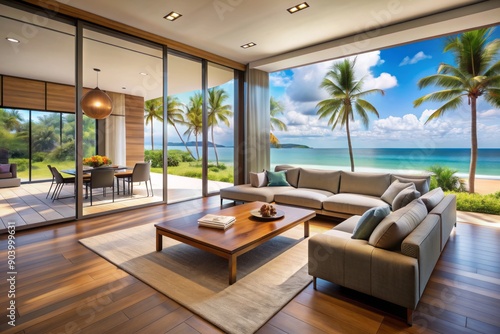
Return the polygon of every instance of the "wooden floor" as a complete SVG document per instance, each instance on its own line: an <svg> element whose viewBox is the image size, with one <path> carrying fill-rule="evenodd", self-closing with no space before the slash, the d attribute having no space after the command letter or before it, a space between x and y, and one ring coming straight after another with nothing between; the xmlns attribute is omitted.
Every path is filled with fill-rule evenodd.
<svg viewBox="0 0 500 334"><path fill-rule="evenodd" d="M14 222L19 230L50 224L54 221L61 221L75 218L75 199L72 195L74 191L72 185L64 186L59 199L54 201L50 198L46 198L51 185L51 181L46 182L24 183L19 187L0 188L0 234L5 233L9 222ZM83 216L90 215L159 202L163 201L163 175L158 173L151 173L154 196L148 196L144 183L134 185L134 195L123 194L123 187L120 194L115 194L114 202L112 201L111 188L107 189L107 196L103 197L101 189L94 189L94 198L92 207L89 198L83 199ZM168 174L168 188L167 195L168 203L174 203L202 197L202 181L198 179ZM208 189L210 193L219 193L221 188L233 185L225 182L208 181Z"/></svg>
<svg viewBox="0 0 500 334"><path fill-rule="evenodd" d="M7 324L6 310L8 306L8 285L4 277L7 272L7 234L0 235L0 270L2 274L0 284L0 333L220 333L218 329L191 312L105 260L78 243L79 239L112 231L164 220L218 207L220 198L216 196L182 203L157 206L79 221L21 231L15 234L17 275L15 284L16 328ZM414 316L414 327L408 327L404 320L406 310L321 280L316 291L309 285L260 329L260 333L500 333L500 217L490 216L484 227L476 216L476 224L458 223L434 271ZM322 218L312 221L311 232L320 232L333 226L333 221Z"/></svg>

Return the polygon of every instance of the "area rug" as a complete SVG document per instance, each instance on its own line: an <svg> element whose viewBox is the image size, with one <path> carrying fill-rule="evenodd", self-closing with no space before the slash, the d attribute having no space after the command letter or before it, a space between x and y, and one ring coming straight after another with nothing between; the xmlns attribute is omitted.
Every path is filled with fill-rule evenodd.
<svg viewBox="0 0 500 334"><path fill-rule="evenodd" d="M151 224L79 240L82 244L119 267L228 333L254 333L297 294L313 280L307 273L307 239L303 239L303 226L300 225L278 236L238 258L237 267L237 283L228 286L228 264L227 260L168 238L163 238L163 251L155 252L155 227Z"/></svg>

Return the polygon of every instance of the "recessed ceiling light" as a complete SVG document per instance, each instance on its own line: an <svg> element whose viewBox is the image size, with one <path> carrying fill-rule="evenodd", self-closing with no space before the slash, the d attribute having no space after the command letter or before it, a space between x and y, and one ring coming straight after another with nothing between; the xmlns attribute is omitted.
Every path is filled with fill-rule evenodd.
<svg viewBox="0 0 500 334"><path fill-rule="evenodd" d="M7 37L6 40L13 43L19 43L21 42L17 39L9 37Z"/></svg>
<svg viewBox="0 0 500 334"><path fill-rule="evenodd" d="M252 42L248 43L240 46L245 49L252 47L256 45L256 43Z"/></svg>
<svg viewBox="0 0 500 334"><path fill-rule="evenodd" d="M305 2L302 3L287 9L288 12L292 14L304 9L308 8L310 6Z"/></svg>
<svg viewBox="0 0 500 334"><path fill-rule="evenodd" d="M163 17L166 19L170 21L173 21L181 17L182 15L179 13L173 11L171 12L165 16Z"/></svg>
<svg viewBox="0 0 500 334"><path fill-rule="evenodd" d="M144 72L140 72L139 74L145 76L149 75L148 74Z"/></svg>

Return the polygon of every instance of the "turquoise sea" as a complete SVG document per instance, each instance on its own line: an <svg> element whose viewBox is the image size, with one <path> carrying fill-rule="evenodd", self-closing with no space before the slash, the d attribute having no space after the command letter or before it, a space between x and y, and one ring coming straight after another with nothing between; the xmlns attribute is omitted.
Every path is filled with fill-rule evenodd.
<svg viewBox="0 0 500 334"><path fill-rule="evenodd" d="M458 170L457 174L462 177L467 176L469 169L470 149L447 149L439 148L433 149L427 148L423 149L415 148L380 148L364 149L354 148L355 171L404 172L423 172L433 165L445 166ZM280 164L287 164L298 166L314 168L350 170L348 149L328 148L283 148L279 149L271 148L271 167ZM500 149L479 149L476 176L479 178L500 179ZM218 148L219 160L228 164L233 164L233 147ZM209 147L209 161L215 160L213 150Z"/></svg>

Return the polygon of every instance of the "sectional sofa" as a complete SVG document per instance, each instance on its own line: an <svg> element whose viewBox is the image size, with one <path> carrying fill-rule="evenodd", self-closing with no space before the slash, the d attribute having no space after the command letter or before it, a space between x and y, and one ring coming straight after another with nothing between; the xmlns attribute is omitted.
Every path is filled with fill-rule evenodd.
<svg viewBox="0 0 500 334"><path fill-rule="evenodd" d="M285 172L288 185L266 186L269 182L259 173L252 173L251 184L239 185L221 190L221 205L224 200L243 201L264 201L313 209L320 214L348 219L326 232L312 236L309 240L309 273L313 278L315 290L318 277L407 308L407 323L412 324L413 314L438 259L456 223L456 196L445 195L440 188L429 191L430 175L412 175L369 173L358 173L298 168L286 165L275 167L275 172ZM385 212L374 224L374 217L381 211Z"/></svg>
<svg viewBox="0 0 500 334"><path fill-rule="evenodd" d="M319 214L343 218L348 218L354 215L360 215L372 207L393 205L382 197L394 181L411 182L415 184L415 190L422 195L429 191L430 175L412 175L381 173L366 173L302 168L286 165L279 165L275 167L275 172L285 172L288 185L280 186L267 186L267 180L257 180L249 184L239 185L221 189L220 195L222 204L224 200L229 200L245 202L259 201L289 205L313 209ZM251 182L254 175L263 173L251 173Z"/></svg>

